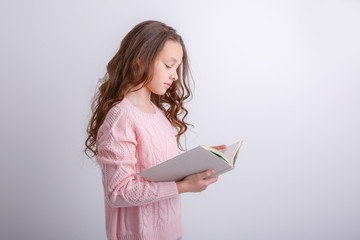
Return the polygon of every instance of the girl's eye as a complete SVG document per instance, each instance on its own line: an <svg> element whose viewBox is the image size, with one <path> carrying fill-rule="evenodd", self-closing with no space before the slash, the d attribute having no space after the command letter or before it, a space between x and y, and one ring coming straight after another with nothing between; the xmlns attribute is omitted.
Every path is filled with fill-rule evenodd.
<svg viewBox="0 0 360 240"><path fill-rule="evenodd" d="M166 68L171 68L171 66L169 66L166 64L165 63Z"/></svg>

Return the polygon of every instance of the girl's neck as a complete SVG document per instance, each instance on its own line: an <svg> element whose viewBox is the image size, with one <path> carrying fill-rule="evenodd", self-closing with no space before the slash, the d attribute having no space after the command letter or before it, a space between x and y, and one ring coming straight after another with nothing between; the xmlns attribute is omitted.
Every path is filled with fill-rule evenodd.
<svg viewBox="0 0 360 240"><path fill-rule="evenodd" d="M141 89L137 91L133 91L125 95L125 98L132 104L144 112L149 113L155 113L155 110L151 102L151 91L146 87L142 87Z"/></svg>

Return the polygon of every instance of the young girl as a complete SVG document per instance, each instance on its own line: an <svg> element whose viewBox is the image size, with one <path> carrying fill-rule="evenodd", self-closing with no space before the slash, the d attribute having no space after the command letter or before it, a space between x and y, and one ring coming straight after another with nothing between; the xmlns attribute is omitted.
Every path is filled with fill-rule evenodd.
<svg viewBox="0 0 360 240"><path fill-rule="evenodd" d="M107 65L107 73L94 99L92 107L93 113L87 130L88 136L85 144L87 154L91 153L96 159L102 170L102 179L104 188L106 227L107 238L112 240L125 239L134 239L175 240L181 237L183 233L181 221L181 209L180 194L186 192L199 192L204 190L211 184L217 181L217 178L203 179L212 174L211 170L189 176L178 182L150 182L136 174L178 155L178 151L180 136L186 132L188 124L184 120L188 112L183 105L185 100L191 96L188 79L189 69L187 54L183 40L174 29L160 22L154 21L145 21L134 27L121 42L120 49ZM219 150L225 146L216 146ZM173 129L178 130L175 136Z"/></svg>

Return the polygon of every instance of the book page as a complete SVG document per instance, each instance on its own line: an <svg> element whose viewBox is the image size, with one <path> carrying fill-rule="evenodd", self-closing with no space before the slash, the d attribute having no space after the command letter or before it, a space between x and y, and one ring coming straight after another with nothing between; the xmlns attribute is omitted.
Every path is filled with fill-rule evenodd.
<svg viewBox="0 0 360 240"><path fill-rule="evenodd" d="M222 159L226 162L231 165L231 159L228 159L226 155L221 151L214 148L210 147L206 145L201 145L201 147L202 147L210 152L215 155Z"/></svg>
<svg viewBox="0 0 360 240"><path fill-rule="evenodd" d="M236 160L235 158L237 154L235 154L235 150L236 150L239 145L239 143L242 141L239 141L231 145L224 149L219 150L228 158L232 166L234 165L233 161ZM234 159L231 158L234 156Z"/></svg>

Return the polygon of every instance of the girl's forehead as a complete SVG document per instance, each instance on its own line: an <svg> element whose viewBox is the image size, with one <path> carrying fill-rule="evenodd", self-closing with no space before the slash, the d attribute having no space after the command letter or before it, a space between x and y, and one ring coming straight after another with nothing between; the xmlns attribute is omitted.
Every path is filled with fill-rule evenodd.
<svg viewBox="0 0 360 240"><path fill-rule="evenodd" d="M159 53L159 57L165 60L172 61L179 63L181 62L183 55L183 53L182 46L178 43L177 42L168 40L164 45L164 46Z"/></svg>

